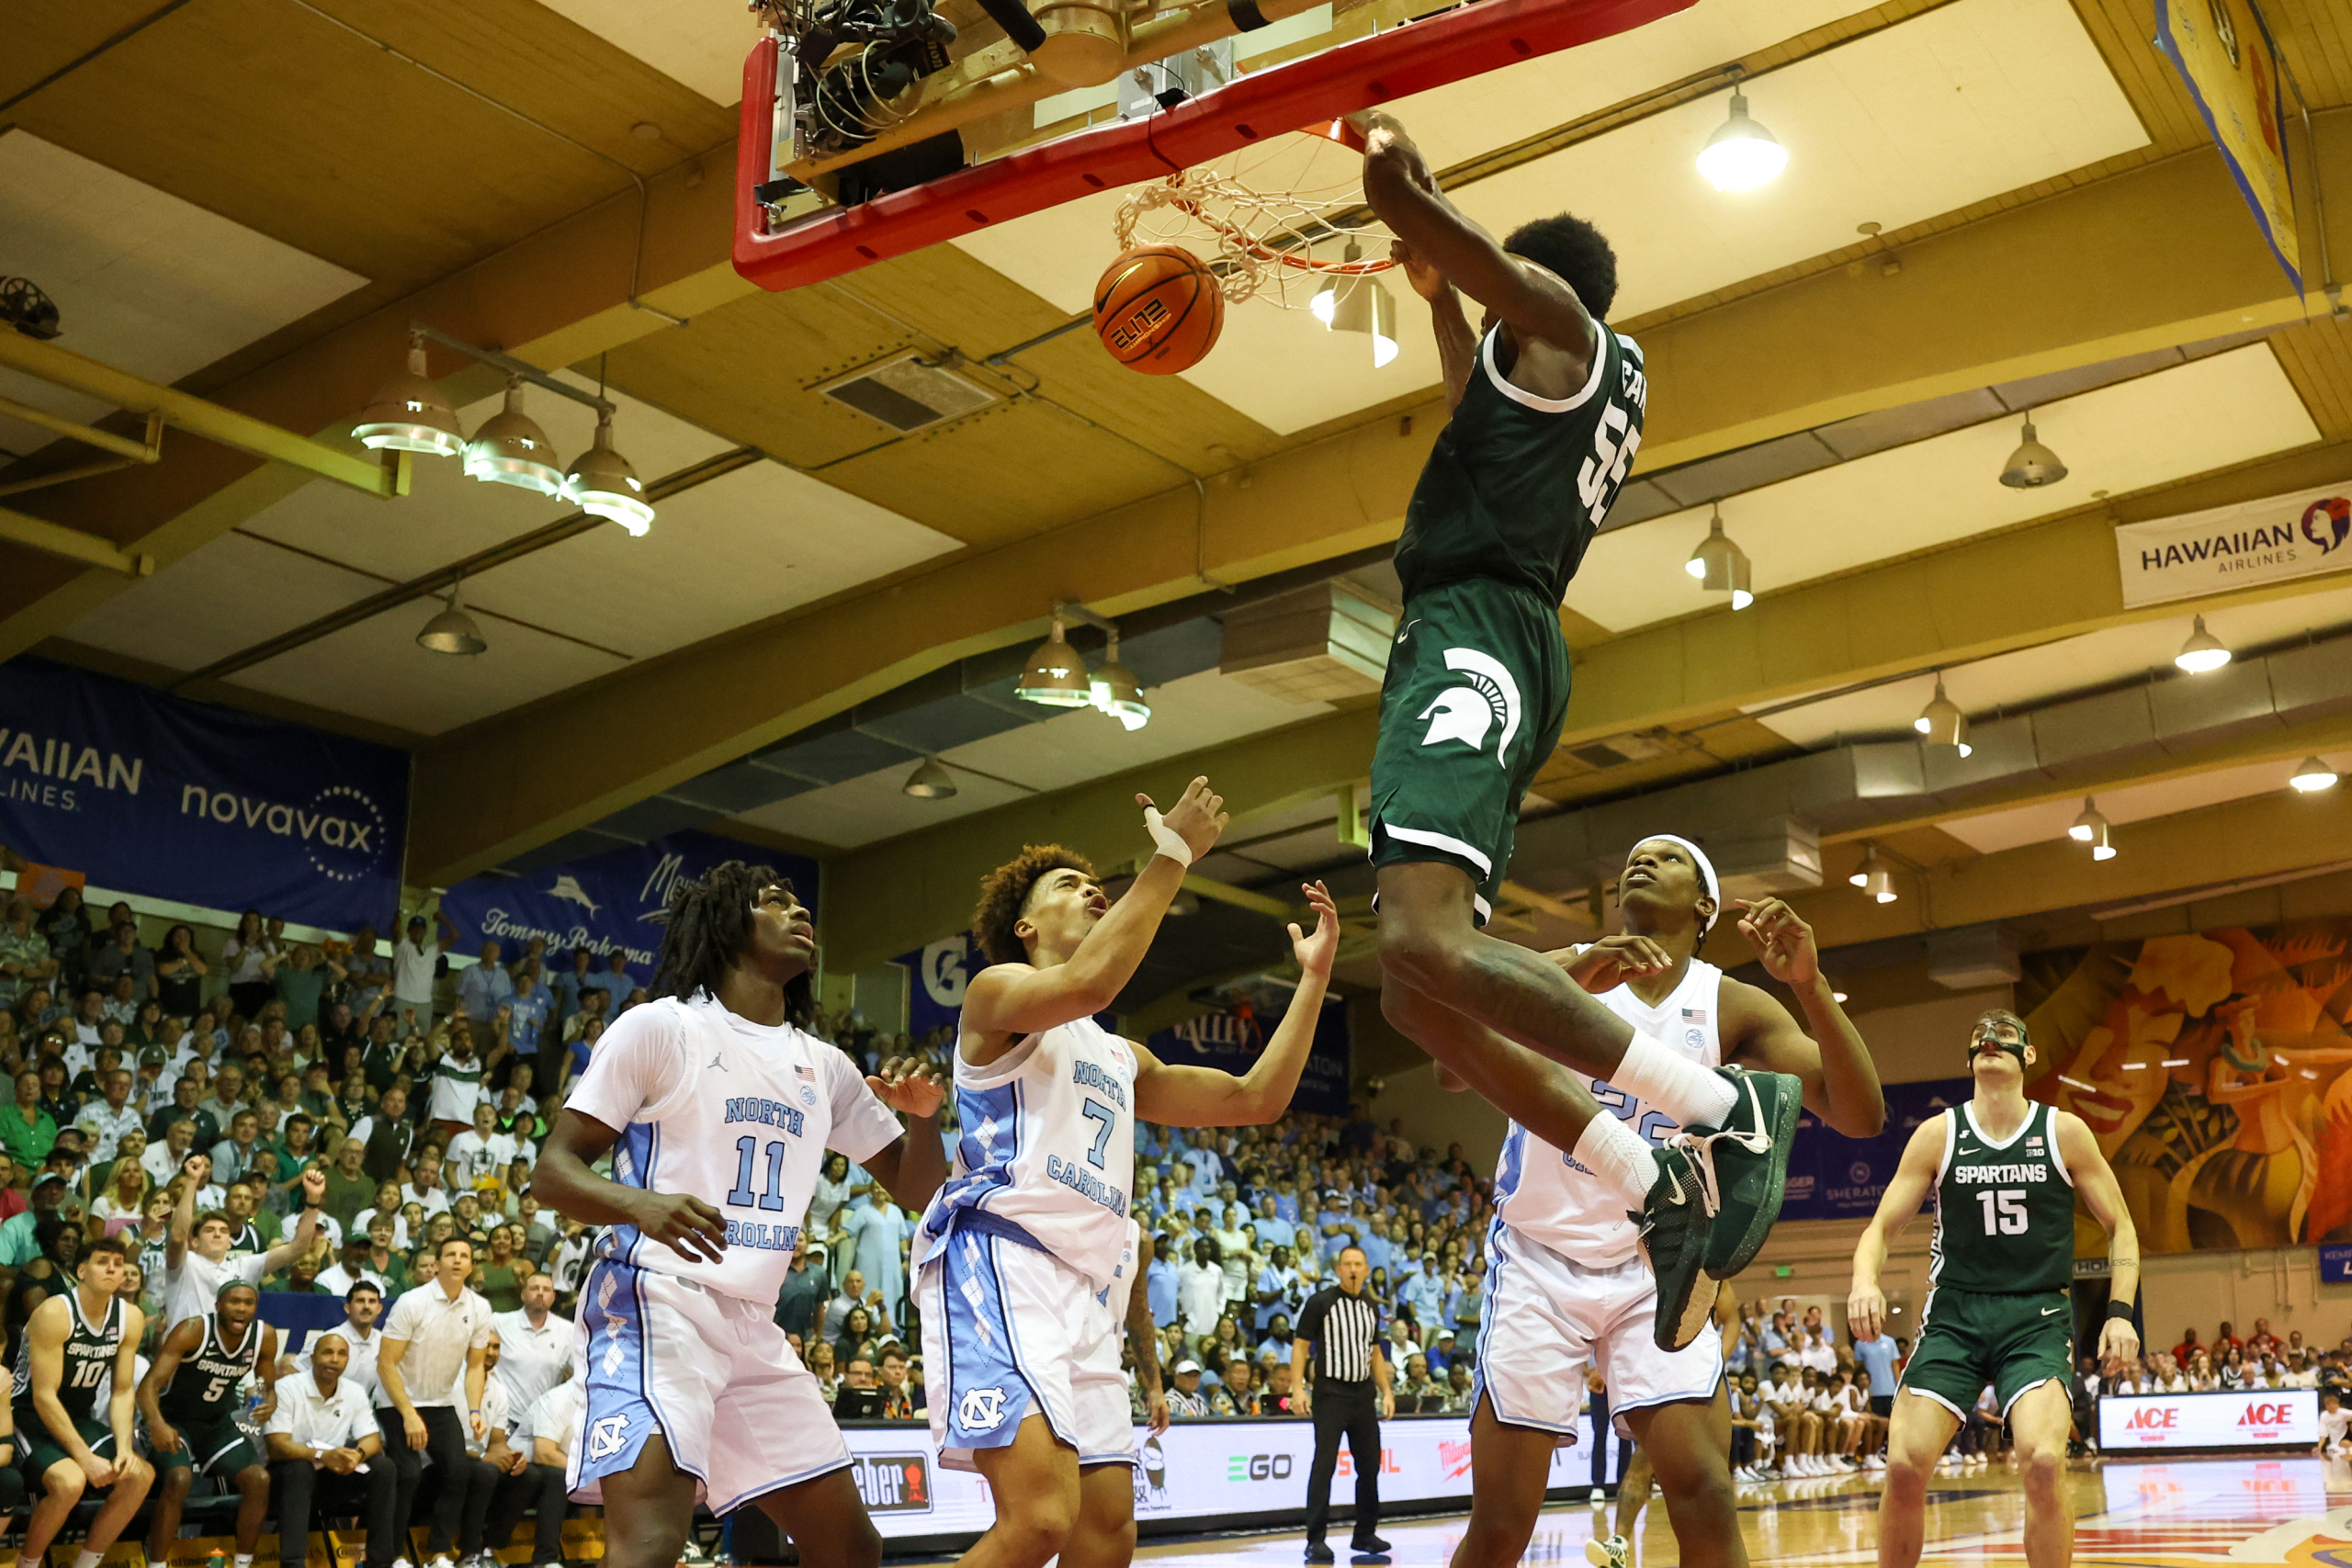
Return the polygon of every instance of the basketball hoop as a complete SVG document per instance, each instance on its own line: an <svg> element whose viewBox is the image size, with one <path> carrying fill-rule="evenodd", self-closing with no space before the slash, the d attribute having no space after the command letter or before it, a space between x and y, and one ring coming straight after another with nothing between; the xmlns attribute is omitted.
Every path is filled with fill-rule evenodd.
<svg viewBox="0 0 2352 1568"><path fill-rule="evenodd" d="M1352 280L1393 269L1383 230L1342 221L1346 214L1364 209L1360 183L1336 184L1317 188L1258 189L1234 172L1207 166L1185 169L1136 191L1121 203L1114 220L1116 246L1121 254L1146 244L1178 245L1203 255L1227 301L1264 299L1284 309L1308 309L1316 294L1352 288ZM1307 136L1361 149L1362 141L1342 120L1306 131Z"/></svg>

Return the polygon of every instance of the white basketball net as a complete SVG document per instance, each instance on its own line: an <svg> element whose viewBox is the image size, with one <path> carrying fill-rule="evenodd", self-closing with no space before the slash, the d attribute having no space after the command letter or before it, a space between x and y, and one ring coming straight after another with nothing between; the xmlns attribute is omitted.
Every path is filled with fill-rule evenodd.
<svg viewBox="0 0 2352 1568"><path fill-rule="evenodd" d="M1336 279L1341 290L1353 288L1352 280L1394 268L1385 231L1338 222L1340 214L1363 209L1360 185L1352 184L1313 189L1260 191L1216 168L1189 168L1132 193L1119 207L1115 220L1116 243L1122 254L1140 244L1170 243L1193 251L1209 265L1228 301L1260 298L1285 309L1306 309L1327 281Z"/></svg>

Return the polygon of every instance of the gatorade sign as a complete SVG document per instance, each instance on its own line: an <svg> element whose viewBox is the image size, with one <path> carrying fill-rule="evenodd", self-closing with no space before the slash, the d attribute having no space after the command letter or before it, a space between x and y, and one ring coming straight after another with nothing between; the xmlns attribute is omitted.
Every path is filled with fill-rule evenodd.
<svg viewBox="0 0 2352 1568"><path fill-rule="evenodd" d="M2102 1397L2099 1403L2100 1446L2108 1453L2130 1450L2291 1448L2311 1449L2319 1442L2317 1391L2310 1390L2255 1390L2228 1393Z"/></svg>

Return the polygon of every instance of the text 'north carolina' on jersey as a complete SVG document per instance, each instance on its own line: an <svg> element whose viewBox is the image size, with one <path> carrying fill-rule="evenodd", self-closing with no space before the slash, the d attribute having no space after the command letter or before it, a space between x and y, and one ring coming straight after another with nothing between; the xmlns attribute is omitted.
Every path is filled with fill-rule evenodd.
<svg viewBox="0 0 2352 1568"><path fill-rule="evenodd" d="M1414 491L1394 560L1408 603L1419 592L1466 578L1487 577L1526 588L1557 606L1631 468L1642 437L1647 393L1641 350L1634 343L1596 321L1599 344L1586 386L1566 399L1543 399L1509 381L1498 359L1498 327L1482 340L1462 399L1433 446Z"/></svg>
<svg viewBox="0 0 2352 1568"><path fill-rule="evenodd" d="M1128 1242L1134 1162L1133 1094L1137 1065L1129 1045L1087 1017L1022 1038L996 1062L975 1067L958 1051L953 1072L960 1129L952 1173L923 1221L917 1251L926 1258L959 1222L988 1215L987 1224L1052 1254L1102 1289L1118 1280Z"/></svg>
<svg viewBox="0 0 2352 1568"><path fill-rule="evenodd" d="M1973 1103L1945 1110L1947 1147L1936 1187L1936 1218L1930 1254L1928 1284L1980 1293L2037 1293L2065 1289L2071 1284L2075 1237L2075 1189L2057 1145L2054 1110L2031 1102L2026 1119L2008 1139L1996 1144L1977 1126Z"/></svg>
<svg viewBox="0 0 2352 1568"><path fill-rule="evenodd" d="M647 1269L684 1278L726 1295L773 1304L787 1274L825 1151L831 1147L861 1163L899 1138L904 1130L844 1053L789 1024L768 1028L734 1014L704 993L690 1001L664 998L629 1010L605 1032L566 1103L569 1108L622 1132L612 1158L614 1180L657 1192L700 1196L725 1214L728 1246L719 1262L694 1259L629 1226L615 1226L605 1241L607 1255Z"/></svg>
<svg viewBox="0 0 2352 1568"><path fill-rule="evenodd" d="M1512 1123L1506 1137L1496 1179L1496 1224L1578 1263L1602 1269L1626 1260L1636 1251L1636 1228L1623 1199L1573 1156ZM1635 1030L1704 1067L1720 1066L1720 968L1693 957L1680 984L1653 1009L1623 984L1596 998ZM1578 1074L1603 1111L1616 1114L1654 1147L1681 1127L1672 1116L1599 1080Z"/></svg>

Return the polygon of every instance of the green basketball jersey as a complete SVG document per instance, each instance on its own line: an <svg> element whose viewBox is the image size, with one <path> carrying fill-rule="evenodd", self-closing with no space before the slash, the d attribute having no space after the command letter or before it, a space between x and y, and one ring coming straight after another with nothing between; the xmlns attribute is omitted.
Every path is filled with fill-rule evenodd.
<svg viewBox="0 0 2352 1568"><path fill-rule="evenodd" d="M95 1413L96 1390L113 1370L123 1335L123 1301L110 1297L103 1320L95 1325L83 1316L77 1291L68 1290L62 1293L70 1318L69 1337L62 1348L62 1365L56 1396L66 1414L78 1422L98 1419ZM29 1331L23 1336L15 1371L19 1427L40 1431L38 1416L28 1426L27 1413L33 1411Z"/></svg>
<svg viewBox="0 0 2352 1568"><path fill-rule="evenodd" d="M1466 578L1492 578L1533 592L1557 606L1627 474L1642 437L1647 392L1641 351L1634 342L1596 322L1600 346L1586 387L1566 400L1544 400L1508 382L1498 358L1499 327L1479 344L1466 389L1425 465L1409 504L1394 559L1406 596Z"/></svg>
<svg viewBox="0 0 2352 1568"><path fill-rule="evenodd" d="M1977 1127L1971 1104L1946 1110L1947 1150L1936 1188L1936 1225L1930 1251L1929 1284L1981 1293L2031 1293L2066 1289L2071 1284L2075 1208L2073 1183L2058 1151L2052 1109L2036 1102L2012 1137L1996 1144Z"/></svg>
<svg viewBox="0 0 2352 1568"><path fill-rule="evenodd" d="M164 1417L175 1426L193 1426L231 1416L243 1402L241 1391L246 1380L254 1374L264 1337L264 1326L257 1318L246 1325L242 1345L232 1348L224 1343L217 1313L203 1319L203 1337L198 1349L183 1359L170 1383L159 1394L158 1406Z"/></svg>

